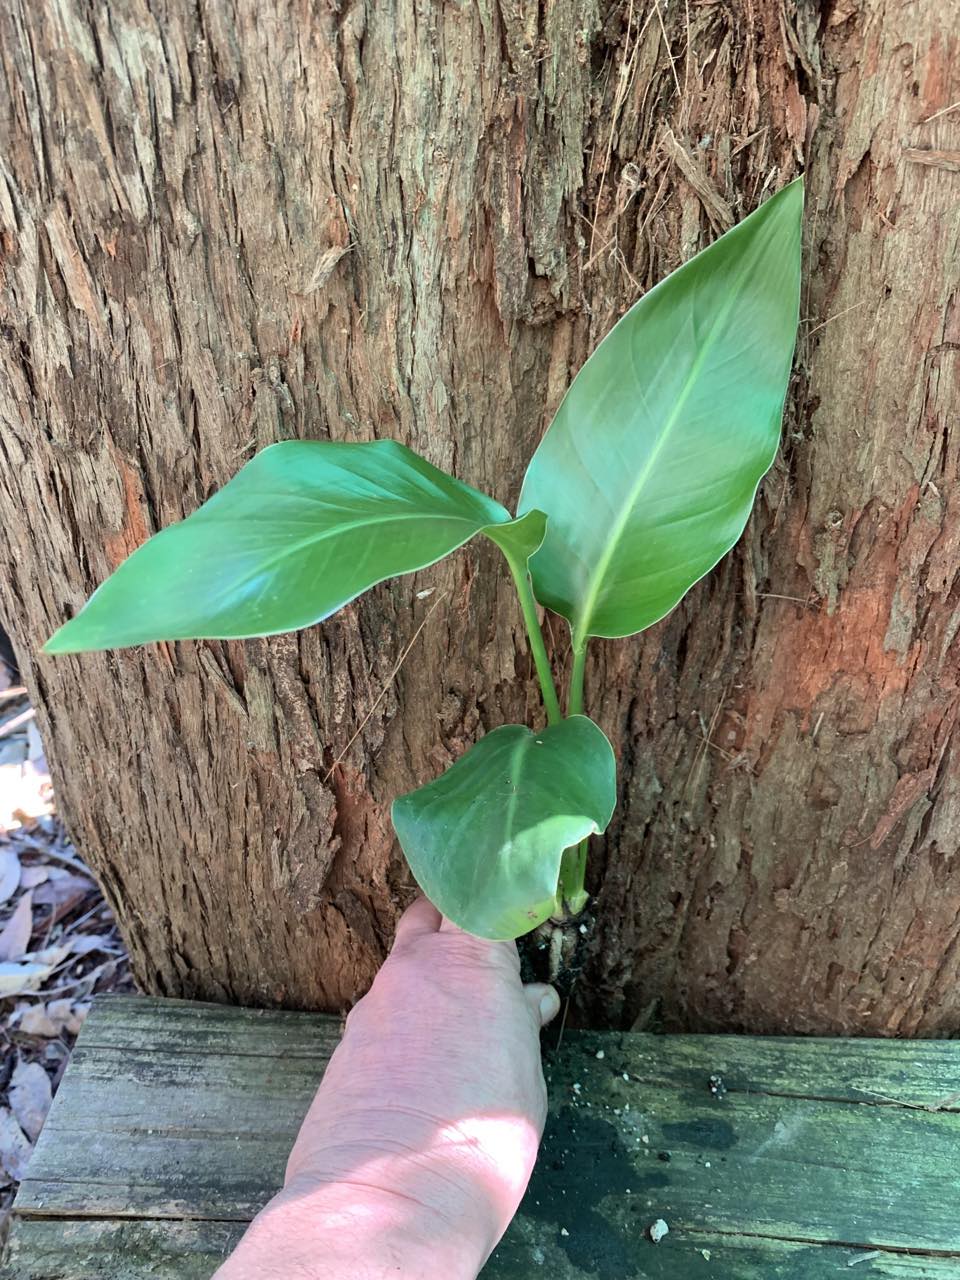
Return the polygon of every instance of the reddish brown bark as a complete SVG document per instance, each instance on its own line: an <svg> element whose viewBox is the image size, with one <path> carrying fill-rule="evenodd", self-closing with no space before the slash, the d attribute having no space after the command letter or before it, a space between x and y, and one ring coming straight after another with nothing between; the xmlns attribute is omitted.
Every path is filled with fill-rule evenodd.
<svg viewBox="0 0 960 1280"><path fill-rule="evenodd" d="M369 982L410 885L388 827L390 797L440 770L484 729L536 713L535 687L516 604L492 553L471 547L447 564L379 589L318 630L252 644L186 644L74 659L38 659L39 643L134 545L195 506L257 447L287 435L401 439L507 502L515 499L526 460L579 363L636 295L806 166L808 271L797 371L782 451L743 543L670 618L638 641L597 644L588 673L588 704L617 745L622 807L591 868L602 911L581 1014L599 1021L799 1031L951 1032L960 1024L958 843L957 456L958 251L956 113L958 0L844 0L821 6L771 0L598 7L581 0L539 6L281 5L135 0L107 9L73 0L0 14L4 105L2 518L12 558L0 599L33 684L67 819L118 908L142 983L164 993L341 1006Z"/></svg>

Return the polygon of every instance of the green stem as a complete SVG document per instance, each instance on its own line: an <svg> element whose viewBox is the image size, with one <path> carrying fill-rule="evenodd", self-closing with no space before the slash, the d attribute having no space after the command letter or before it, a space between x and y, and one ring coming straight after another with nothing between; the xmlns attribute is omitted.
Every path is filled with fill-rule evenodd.
<svg viewBox="0 0 960 1280"><path fill-rule="evenodd" d="M561 864L557 897L557 914L563 916L576 916L586 907L589 896L585 889L585 877L588 841L585 839L563 852Z"/></svg>
<svg viewBox="0 0 960 1280"><path fill-rule="evenodd" d="M583 714L584 673L586 656L586 642L581 649L573 649L573 663L568 694L568 715Z"/></svg>
<svg viewBox="0 0 960 1280"><path fill-rule="evenodd" d="M538 617L528 570L525 562L520 563L512 556L505 553L517 591L549 723L554 725L563 719L557 692Z"/></svg>
<svg viewBox="0 0 960 1280"><path fill-rule="evenodd" d="M588 895L585 889L585 880L588 840L584 839L576 845L566 850L562 856L557 897L557 914L563 916L579 914L586 906ZM580 648L573 649L573 661L567 699L567 715L583 714L584 694L584 675L587 645L585 640Z"/></svg>

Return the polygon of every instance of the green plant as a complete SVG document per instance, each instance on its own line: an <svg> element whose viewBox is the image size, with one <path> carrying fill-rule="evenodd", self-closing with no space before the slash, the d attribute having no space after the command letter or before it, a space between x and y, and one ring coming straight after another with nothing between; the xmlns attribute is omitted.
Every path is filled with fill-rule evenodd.
<svg viewBox="0 0 960 1280"><path fill-rule="evenodd" d="M369 587L391 576L425 568L481 533L501 548L514 579L543 696L548 726L539 732L511 724L488 733L441 777L394 802L393 822L412 871L428 895L456 923L484 937L516 937L553 918L582 910L587 837L604 830L616 805L615 760L604 733L583 714L583 664L591 637L625 637L658 622L733 545L745 526L759 482L775 457L798 319L802 186L799 179L645 295L606 336L577 375L527 469L516 518L501 505L396 443L283 442L264 449L194 515L153 537L131 555L45 647L54 654L187 638L238 638L279 633L319 622ZM563 715L538 619L537 602L568 619L572 643L572 678Z"/></svg>

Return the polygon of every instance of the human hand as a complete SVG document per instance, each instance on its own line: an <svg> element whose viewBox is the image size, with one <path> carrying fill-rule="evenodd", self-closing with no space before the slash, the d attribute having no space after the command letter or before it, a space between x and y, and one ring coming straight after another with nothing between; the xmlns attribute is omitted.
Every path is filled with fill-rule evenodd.
<svg viewBox="0 0 960 1280"><path fill-rule="evenodd" d="M391 953L369 991L348 1016L344 1039L333 1055L290 1157L284 1189L266 1210L221 1274L221 1280L267 1275L261 1259L258 1271L231 1269L252 1239L265 1240L263 1230L284 1253L278 1276L367 1278L393 1276L473 1280L515 1213L534 1164L546 1114L546 1094L540 1062L539 1031L560 1006L553 987L521 984L515 943L478 940L448 923L422 898L402 916ZM297 1266L290 1265L291 1231L297 1240Z"/></svg>

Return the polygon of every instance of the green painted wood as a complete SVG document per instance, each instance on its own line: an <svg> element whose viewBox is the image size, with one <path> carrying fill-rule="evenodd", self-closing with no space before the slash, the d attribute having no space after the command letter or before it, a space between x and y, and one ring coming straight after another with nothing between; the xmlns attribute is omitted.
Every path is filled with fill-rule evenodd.
<svg viewBox="0 0 960 1280"><path fill-rule="evenodd" d="M853 1276L960 1278L960 1109L960 1042L812 1041L567 1033L560 1051L545 1055L552 1109L543 1152L520 1215L483 1275L508 1280L550 1269L558 1279L702 1276L717 1280L786 1276L815 1280L853 1268ZM97 1003L86 1024L18 1196L9 1275L34 1280L40 1277L208 1276L236 1234L279 1185L289 1147L340 1030L336 1019L114 996ZM654 1247L645 1231L660 1216L671 1225L667 1239ZM712 1096L709 1077L723 1075L725 1096Z"/></svg>
<svg viewBox="0 0 960 1280"><path fill-rule="evenodd" d="M564 1239L550 1238L527 1223L504 1244L484 1270L483 1280L534 1280L538 1276L555 1278L616 1276L617 1280L803 1280L955 1280L960 1272L955 1260L908 1254L702 1234L686 1237L669 1236L659 1246L643 1245L642 1259L632 1271L611 1270L619 1265L616 1255L594 1256L584 1268L574 1270ZM243 1224L202 1221L169 1222L134 1219L123 1221L28 1219L17 1225L6 1266L0 1267L1 1280L166 1280L207 1280L242 1235Z"/></svg>

